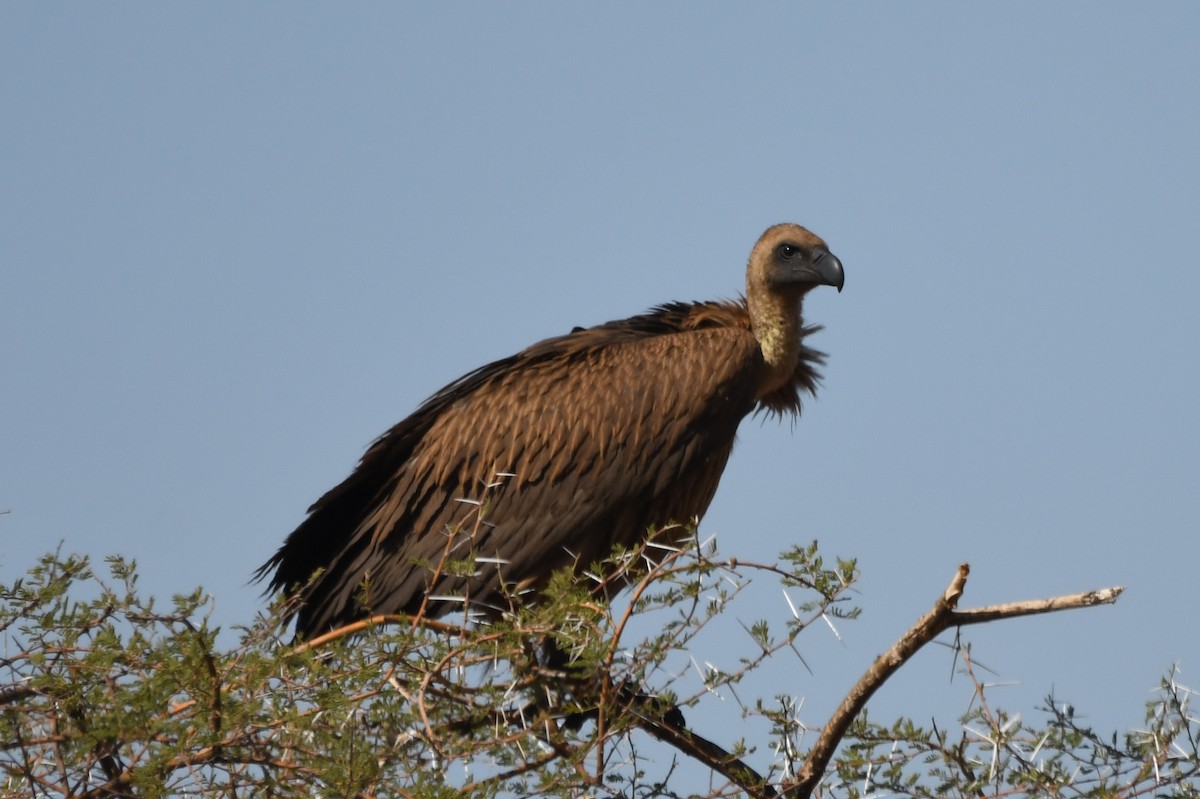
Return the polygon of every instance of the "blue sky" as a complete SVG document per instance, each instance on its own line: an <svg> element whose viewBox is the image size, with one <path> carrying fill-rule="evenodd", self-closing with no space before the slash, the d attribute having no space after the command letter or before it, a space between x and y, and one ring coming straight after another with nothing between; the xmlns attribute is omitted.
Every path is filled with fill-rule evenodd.
<svg viewBox="0 0 1200 799"><path fill-rule="evenodd" d="M814 675L786 663L762 691L806 696L805 720L816 725L870 660L927 608L963 560L974 566L965 605L1040 597L1123 583L1130 590L1117 606L969 630L976 656L1007 683L993 700L1027 714L1052 688L1104 726L1135 727L1158 676L1179 660L1183 682L1200 683L1200 639L1196 635L1200 470L1200 283L1195 238L1200 197L1200 5L1162 4L610 4L598 10L572 4L6 4L0 7L0 347L0 510L0 577L11 581L52 548L137 558L145 591L164 596L204 585L224 626L249 620L262 603L248 577L375 437L456 375L550 335L636 313L657 302L736 296L749 247L768 224L796 220L824 236L847 267L846 292L815 292L806 309L830 358L824 388L795 427L748 419L704 527L728 553L758 559L817 537L828 552L860 558L863 620L841 626L842 642L814 629L803 646ZM874 700L874 716L956 714L971 697L944 648L925 652ZM783 600L768 590L740 615L783 617ZM700 733L720 733L721 707L691 714ZM717 641L695 657L719 664L726 649Z"/></svg>

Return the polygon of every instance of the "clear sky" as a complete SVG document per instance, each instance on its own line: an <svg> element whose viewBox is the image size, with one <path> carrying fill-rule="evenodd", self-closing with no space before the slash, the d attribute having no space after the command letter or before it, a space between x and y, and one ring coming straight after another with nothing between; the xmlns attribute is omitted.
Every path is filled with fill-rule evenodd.
<svg viewBox="0 0 1200 799"><path fill-rule="evenodd" d="M11 581L52 548L137 558L145 592L166 596L202 585L214 594L218 624L246 623L263 603L248 577L301 519L308 504L347 474L369 442L448 380L546 336L636 313L658 302L736 296L750 246L769 223L796 220L826 238L847 269L845 293L814 292L806 316L827 326L813 343L830 353L824 388L795 426L748 419L705 524L727 553L757 559L818 537L828 553L859 556L864 619L802 639L813 675L789 661L762 692L806 696L805 720L816 725L857 674L935 599L962 560L974 566L964 605L1033 598L1123 583L1130 590L1117 606L971 629L975 655L1007 683L993 699L1028 714L1051 688L1103 725L1133 728L1158 677L1179 660L1183 682L1200 683L1197 581L1200 482L1200 267L1200 5L1194 3L648 4L67 4L0 4L0 510L0 578ZM874 715L957 713L970 699L946 649L933 648L876 697ZM740 615L783 619L787 608L767 591ZM720 738L720 707L690 714L698 732ZM721 666L729 646L716 640L694 656Z"/></svg>

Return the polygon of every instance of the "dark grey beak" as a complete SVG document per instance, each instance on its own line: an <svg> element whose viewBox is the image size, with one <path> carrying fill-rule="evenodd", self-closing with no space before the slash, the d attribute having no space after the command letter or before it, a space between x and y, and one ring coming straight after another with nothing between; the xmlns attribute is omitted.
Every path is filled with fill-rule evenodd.
<svg viewBox="0 0 1200 799"><path fill-rule="evenodd" d="M836 287L840 294L844 285L844 272L843 267L839 259L831 253L825 250L816 250L811 269L818 278L820 283Z"/></svg>

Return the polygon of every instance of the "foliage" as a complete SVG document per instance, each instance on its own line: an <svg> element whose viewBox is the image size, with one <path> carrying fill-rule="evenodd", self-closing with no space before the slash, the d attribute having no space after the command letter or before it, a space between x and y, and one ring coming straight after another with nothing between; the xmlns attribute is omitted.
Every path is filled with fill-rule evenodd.
<svg viewBox="0 0 1200 799"><path fill-rule="evenodd" d="M220 649L202 593L174 597L166 609L138 595L135 564L112 557L101 575L82 557L49 555L13 585L1 586L0 793L12 797L309 796L413 797L474 796L725 796L786 794L804 758L791 699L743 701L743 714L762 719L771 731L760 740L710 743L680 727L678 715L729 689L772 657L799 655L796 639L815 621L857 615L845 599L857 576L854 561L824 562L815 544L785 553L777 565L726 559L688 535L677 545L661 534L637 550L621 552L582 582L561 574L539 601L499 618L454 623L417 618L380 619L356 632L297 646L284 637L281 605L237 631L236 646ZM902 720L883 727L862 716L851 729L818 790L824 796L1078 796L1198 795L1197 723L1187 708L1191 693L1171 676L1149 707L1146 730L1108 739L1077 725L1070 710L1049 701L1047 723L1036 727L988 706L982 686L957 735ZM745 622L739 670L674 668L698 633L731 608L751 578L779 580L790 603L786 618ZM596 598L595 583L629 586L622 609ZM629 632L636 617L658 633L641 640ZM743 760L770 761L760 775ZM964 670L971 674L969 649L963 651Z"/></svg>
<svg viewBox="0 0 1200 799"><path fill-rule="evenodd" d="M1116 797L1157 796L1200 797L1200 720L1191 715L1188 707L1192 691L1176 682L1174 670L1164 678L1155 698L1147 703L1146 728L1128 733L1120 740L1115 732L1106 738L1077 722L1074 708L1049 696L1042 711L1049 717L1044 726L1029 726L1019 716L989 706L983 684L975 676L968 649L963 651L964 671L976 685L975 701L960 720L960 732L920 727L905 719L883 726L870 721L864 713L849 732L829 784L832 792L853 799L871 794L919 797L1041 796Z"/></svg>

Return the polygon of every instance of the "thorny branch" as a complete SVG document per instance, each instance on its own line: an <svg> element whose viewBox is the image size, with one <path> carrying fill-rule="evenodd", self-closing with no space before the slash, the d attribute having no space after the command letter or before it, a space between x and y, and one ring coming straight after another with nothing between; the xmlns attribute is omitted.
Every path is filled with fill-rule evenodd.
<svg viewBox="0 0 1200 799"><path fill-rule="evenodd" d="M933 608L923 616L886 652L882 654L852 688L823 729L794 782L782 786L780 795L805 799L812 794L825 772L834 752L852 723L878 688L920 649L946 630L954 627L1042 613L1114 603L1124 589L1117 587L1046 599L1012 603L962 611L955 609L963 593L970 570L969 564L964 563L959 567L947 588L935 602Z"/></svg>
<svg viewBox="0 0 1200 799"><path fill-rule="evenodd" d="M950 628L1116 601L1121 588L958 611L969 570L964 564L930 610L867 670L826 724L795 777L760 773L734 752L672 721L661 705L637 693L648 662L668 651L684 651L708 619L725 607L700 601L719 586L735 597L743 584L729 578L756 568L815 590L819 596L779 641L751 633L759 648L734 675L719 675L681 705L695 704L713 684L728 686L795 638L810 623L825 615L853 580L817 565L810 571L720 558L694 541L671 548L660 541L652 559L642 549L624 553L596 583L627 586L632 602L619 612L584 595L563 606L578 637L580 670L545 668L528 657L528 640L564 633L562 615L518 616L490 626L470 627L405 615L376 616L296 646L281 647L269 620L251 639L278 653L248 674L237 670L261 657L245 647L228 656L213 650L207 629L190 622L186 613L155 615L137 606L114 615L112 600L77 615L75 638L63 639L66 613L39 615L57 626L0 663L12 677L0 685L0 713L13 724L0 750L11 753L4 765L11 784L35 790L97 796L126 789L154 769L163 785L185 792L224 781L227 797L254 792L255 779L295 780L347 795L376 795L393 775L445 774L446 762L468 763L484 753L503 752L490 771L465 776L455 789L515 790L525 779L569 793L574 787L601 795L610 790L607 771L634 764L629 773L642 774L630 733L638 729L729 782L712 797L736 788L755 797L811 797L855 720L875 691L922 647ZM71 748L71 724L86 725L72 711L85 706L73 693L71 680L54 689L31 655L39 646L81 686L97 681L97 700L117 700L115 692L155 674L149 638L133 639L111 672L97 653L117 617L172 633L165 651L173 658L184 645L200 665L195 681L154 706L146 742L124 733L102 747ZM679 623L655 642L622 643L632 617L649 609L670 609ZM1171 744L1155 731L1153 759L1143 771L1154 776L1173 758ZM9 602L5 626L37 604L26 589L1 598ZM332 748L345 743L367 755L346 755L344 774L329 776ZM665 782L611 792L632 797L659 793ZM1186 695L1176 692L1171 718L1187 718ZM384 795L409 795L415 782L392 782ZM571 726L571 718L596 721L590 736ZM403 632L394 637L374 633L384 625ZM151 753L164 742L174 748L163 756ZM626 665L624 646L640 654ZM172 782L175 771L194 782ZM100 719L102 706L87 710Z"/></svg>

